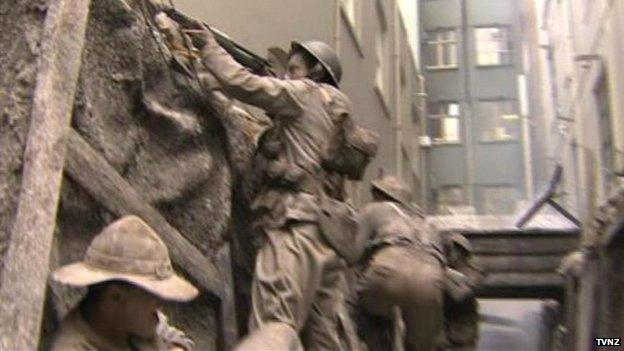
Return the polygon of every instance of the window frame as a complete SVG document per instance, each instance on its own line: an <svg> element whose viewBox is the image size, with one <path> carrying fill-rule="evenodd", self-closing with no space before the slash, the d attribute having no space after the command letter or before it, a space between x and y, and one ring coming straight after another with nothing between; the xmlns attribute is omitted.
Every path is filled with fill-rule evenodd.
<svg viewBox="0 0 624 351"><path fill-rule="evenodd" d="M446 111L445 113L431 114L430 111L429 106L430 105L426 106L427 110L427 134L431 139L432 145L461 145L463 142L462 113L462 105L459 101L447 100L442 100L438 101L428 101L427 104L438 104L438 111ZM441 121L446 119L456 119L457 121L458 130L457 131L458 137L456 141L446 140L437 140L434 136L430 134L430 125L432 122L432 120L437 121ZM457 104L459 111L458 115L452 115L448 113L450 104ZM445 108L443 109L439 108L443 105Z"/></svg>
<svg viewBox="0 0 624 351"><path fill-rule="evenodd" d="M346 23L347 28L351 35L360 57L364 57L364 53L363 48L361 43L362 33L362 0L340 0L339 5L341 14Z"/></svg>
<svg viewBox="0 0 624 351"><path fill-rule="evenodd" d="M489 184L480 186L481 189L479 190L484 213L494 215L510 215L514 214L518 207L518 203L522 200L522 193L518 186L513 184ZM494 201L489 200L496 200L500 202L501 199L509 199L509 194L503 194L500 190L507 191L514 191L514 201L513 208L510 212L508 211L501 213L486 211L487 208L501 208L494 203ZM495 199L490 195L496 195L497 199ZM501 194L506 196L500 196ZM490 196L488 200L488 195Z"/></svg>
<svg viewBox="0 0 624 351"><path fill-rule="evenodd" d="M513 39L513 31L511 25L504 25L494 24L492 25L483 25L475 26L473 31L475 48L474 46L475 63L477 68L487 68L506 67L514 65L514 57L515 51ZM495 51L499 56L500 63L480 63L479 60L481 51L479 49L479 40L478 31L484 29L504 29L509 49L506 51L501 50ZM508 52L508 62L503 62L501 52Z"/></svg>
<svg viewBox="0 0 624 351"><path fill-rule="evenodd" d="M476 112L477 120L477 128L479 135L479 143L484 144L509 143L517 143L521 142L522 136L522 131L521 118L520 114L518 110L518 100L511 98L483 98L477 100ZM487 140L483 137L484 133L484 122L483 115L481 109L481 103L493 103L496 102L507 102L511 103L513 113L508 114L517 116L516 121L517 130L517 134L514 138L506 139L499 139ZM503 118L501 114L500 118Z"/></svg>
<svg viewBox="0 0 624 351"><path fill-rule="evenodd" d="M435 188L435 208L434 206L435 213L439 215L448 214L448 212L443 211L443 206L447 209L450 207L463 207L468 206L468 198L465 186L461 184L446 184ZM458 189L461 193L461 198L458 204L452 204L447 201L442 204L440 200L442 192L451 190L454 189Z"/></svg>
<svg viewBox="0 0 624 351"><path fill-rule="evenodd" d="M601 164L601 171L603 178L605 195L613 188L613 180L615 179L616 159L615 137L612 130L613 126L612 95L609 84L609 78L603 69L595 83L592 91L597 115L599 128L600 148L599 148Z"/></svg>
<svg viewBox="0 0 624 351"><path fill-rule="evenodd" d="M446 28L439 28L427 31L426 32L425 48L424 52L425 56L425 68L432 71L439 70L454 70L459 68L459 47L458 32L457 28L448 27ZM454 48L453 63L447 64L444 63L444 51L445 45L449 45ZM436 61L435 65L431 65L428 61L429 53L429 45L436 45ZM453 40L445 39L440 39L440 36L445 33L453 33ZM435 35L434 39L431 38Z"/></svg>
<svg viewBox="0 0 624 351"><path fill-rule="evenodd" d="M390 94L391 87L390 76L391 76L389 59L386 55L390 49L389 35L389 31L387 26L382 18L383 14L379 13L379 19L380 29L375 36L375 76L374 81L375 87L379 92L386 105Z"/></svg>

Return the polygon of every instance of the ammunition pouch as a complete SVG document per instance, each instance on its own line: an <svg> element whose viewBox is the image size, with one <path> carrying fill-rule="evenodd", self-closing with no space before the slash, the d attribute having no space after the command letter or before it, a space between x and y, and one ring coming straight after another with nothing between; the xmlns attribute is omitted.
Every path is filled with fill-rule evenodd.
<svg viewBox="0 0 624 351"><path fill-rule="evenodd" d="M258 139L258 151L261 155L267 159L274 159L278 158L279 154L283 152L283 144L277 135L278 127L275 125L267 129L266 129Z"/></svg>
<svg viewBox="0 0 624 351"><path fill-rule="evenodd" d="M474 289L468 277L461 273L456 270L450 268L446 268L444 273L445 279L444 287L445 294L449 297L451 301L455 302L459 302L464 301L474 296Z"/></svg>
<svg viewBox="0 0 624 351"><path fill-rule="evenodd" d="M318 223L323 236L332 248L349 264L356 264L361 258L364 251L364 240L357 241L358 225L356 218L356 213L354 209L346 203L333 199L322 193L320 195L320 205ZM360 241L362 242L360 247L357 246Z"/></svg>
<svg viewBox="0 0 624 351"><path fill-rule="evenodd" d="M351 180L362 180L366 168L372 158L376 155L379 141L379 134L351 123L346 123L342 130L341 140L337 143L338 147L334 150L330 150L328 157L323 160L323 166L326 170L336 172L344 175Z"/></svg>

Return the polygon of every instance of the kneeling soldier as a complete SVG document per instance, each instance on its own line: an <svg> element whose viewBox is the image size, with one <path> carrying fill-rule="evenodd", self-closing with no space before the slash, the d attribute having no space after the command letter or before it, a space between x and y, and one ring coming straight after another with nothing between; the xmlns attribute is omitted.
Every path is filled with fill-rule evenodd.
<svg viewBox="0 0 624 351"><path fill-rule="evenodd" d="M359 220L360 226L359 240L366 241L364 268L358 286L360 302L367 312L376 315L389 316L394 307L399 307L405 326L405 350L431 351L435 349L444 339L443 318L443 299L444 279L441 253L435 250L433 246L421 239L421 231L422 223L418 223L417 213L411 202L411 194L407 186L396 178L390 176L372 182L372 190L373 201L362 209Z"/></svg>
<svg viewBox="0 0 624 351"><path fill-rule="evenodd" d="M477 265L473 255L473 251L469 241L462 235L458 233L452 233L445 242L445 250L448 266L446 270L447 284L445 306L446 336L449 350L462 350L467 351L476 349L478 339L479 307L475 292L481 285L485 277L483 270Z"/></svg>
<svg viewBox="0 0 624 351"><path fill-rule="evenodd" d="M182 332L168 325L165 316L159 311L162 301L190 301L198 295L198 290L187 281L175 274L172 268L167 248L155 232L139 218L134 216L127 216L111 224L95 237L88 248L83 261L61 267L53 273L52 278L59 283L79 287L88 287L87 296L62 320L51 350L190 350L194 344Z"/></svg>

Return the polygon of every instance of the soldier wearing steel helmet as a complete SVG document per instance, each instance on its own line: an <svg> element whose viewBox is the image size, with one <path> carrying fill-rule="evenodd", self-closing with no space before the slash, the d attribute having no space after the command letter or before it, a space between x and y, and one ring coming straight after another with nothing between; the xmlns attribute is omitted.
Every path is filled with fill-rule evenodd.
<svg viewBox="0 0 624 351"><path fill-rule="evenodd" d="M478 309L479 305L476 296L476 292L485 277L483 270L477 265L473 256L473 248L467 238L459 233L451 233L444 242L445 253L448 266L446 270L446 284L445 319L447 346L449 350L470 350L475 349L478 339L478 326L479 318Z"/></svg>
<svg viewBox="0 0 624 351"><path fill-rule="evenodd" d="M367 312L376 315L389 316L394 308L399 307L405 326L405 350L434 350L443 341L443 259L433 246L423 239L423 223L418 210L412 203L411 193L408 187L396 177L388 176L372 182L371 189L373 200L362 209L359 217L360 231L358 238L365 243L365 257L361 274L357 289L360 303Z"/></svg>
<svg viewBox="0 0 624 351"><path fill-rule="evenodd" d="M273 126L259 141L259 156L264 159L263 187L252 203L256 226L263 233L264 242L257 255L252 290L252 307L249 326L251 333L238 347L242 349L296 349L304 345L308 349L355 349L357 342L353 323L347 316L345 301L347 263L341 255L326 239L319 223L320 198L326 195L338 200L342 191L344 178L328 170L324 165L341 140L344 124L351 121L351 104L347 96L338 89L342 71L338 57L330 46L320 41L292 42L285 79L255 75L235 61L217 42L209 30L195 29L191 35L194 45L200 50L200 58L203 65L217 80L223 92L230 97L263 109L272 120Z"/></svg>
<svg viewBox="0 0 624 351"><path fill-rule="evenodd" d="M149 226L136 216L126 216L108 226L94 238L87 250L84 260L61 267L52 273L52 279L59 283L71 286L88 288L86 296L62 321L54 339L51 350L76 351L109 350L190 350L193 346L192 341L179 330L169 325L165 316L159 309L164 301L183 302L193 300L198 294L198 290L191 284L179 276L173 271L167 248L158 236Z"/></svg>

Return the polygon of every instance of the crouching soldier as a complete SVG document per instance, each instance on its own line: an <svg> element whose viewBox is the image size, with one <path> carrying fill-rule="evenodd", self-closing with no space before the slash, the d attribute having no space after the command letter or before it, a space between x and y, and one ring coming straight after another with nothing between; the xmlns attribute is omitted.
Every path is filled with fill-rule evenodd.
<svg viewBox="0 0 624 351"><path fill-rule="evenodd" d="M358 286L358 292L360 303L368 313L388 316L394 307L399 307L405 326L405 350L417 350L424 351L435 350L444 337L443 322L443 270L441 254L430 245L420 238L423 224L412 204L410 189L395 177L389 176L372 182L372 193L373 201L362 209L359 220L360 226L359 240L366 240L364 266Z"/></svg>
<svg viewBox="0 0 624 351"><path fill-rule="evenodd" d="M182 332L168 325L166 318L159 310L163 301L175 301L182 302L194 299L199 294L196 288L173 271L167 248L156 233L138 217L127 216L109 225L93 239L87 250L84 260L61 267L53 273L52 279L62 284L88 288L87 296L62 320L51 350L76 351L95 350L190 350L194 344Z"/></svg>
<svg viewBox="0 0 624 351"><path fill-rule="evenodd" d="M479 320L478 307L478 302L476 298L476 292L485 277L483 271L476 265L470 243L464 236L458 233L452 233L445 242L444 246L448 266L446 270L446 285L445 316L447 345L450 350L474 350L478 340L478 324Z"/></svg>

